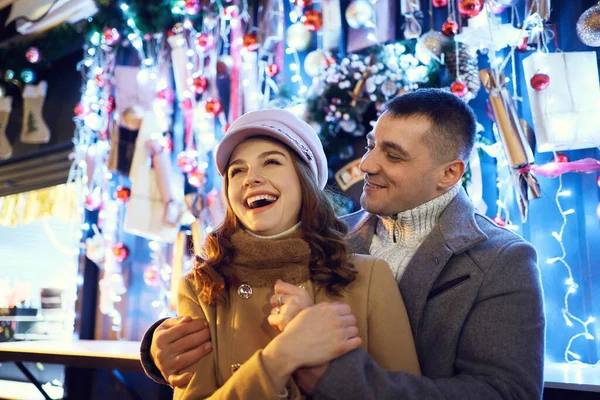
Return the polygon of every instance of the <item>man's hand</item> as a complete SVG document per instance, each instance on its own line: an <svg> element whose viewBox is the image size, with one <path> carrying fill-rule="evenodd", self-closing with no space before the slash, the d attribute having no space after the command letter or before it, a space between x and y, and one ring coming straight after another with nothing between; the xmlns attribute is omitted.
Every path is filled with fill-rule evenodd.
<svg viewBox="0 0 600 400"><path fill-rule="evenodd" d="M313 301L307 291L303 288L278 280L275 285L274 290L275 294L271 297L270 302L273 308L271 314L268 318L268 323L282 332L290 321L304 309L314 305Z"/></svg>
<svg viewBox="0 0 600 400"><path fill-rule="evenodd" d="M314 367L319 366L360 346L362 342L358 334L358 329L356 325L356 318L352 315L350 306L343 303L332 303L324 302L303 310L288 324L283 332L272 340L263 351L263 358L268 359L278 359L278 365L285 364L287 369L291 369L290 373L301 367Z"/></svg>
<svg viewBox="0 0 600 400"><path fill-rule="evenodd" d="M169 384L174 387L185 386L192 379L193 373L178 374L180 371L198 361L212 350L212 345L210 341L210 332L207 323L202 320L193 320L188 316L167 319L158 326L153 334L150 352L155 364Z"/></svg>

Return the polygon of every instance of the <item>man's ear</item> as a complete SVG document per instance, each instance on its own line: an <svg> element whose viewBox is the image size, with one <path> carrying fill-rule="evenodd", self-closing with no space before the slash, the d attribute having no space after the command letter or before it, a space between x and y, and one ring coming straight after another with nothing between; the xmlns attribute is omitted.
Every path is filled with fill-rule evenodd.
<svg viewBox="0 0 600 400"><path fill-rule="evenodd" d="M445 164L441 166L440 174L437 185L441 189L446 189L454 185L460 181L465 171L465 161L458 159L456 159Z"/></svg>

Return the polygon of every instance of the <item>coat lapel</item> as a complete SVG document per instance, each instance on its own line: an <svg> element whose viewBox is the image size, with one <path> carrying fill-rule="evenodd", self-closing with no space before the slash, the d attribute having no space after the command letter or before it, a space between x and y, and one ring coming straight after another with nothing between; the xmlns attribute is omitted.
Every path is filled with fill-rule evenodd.
<svg viewBox="0 0 600 400"><path fill-rule="evenodd" d="M487 239L487 235L480 230L475 220L474 206L462 188L457 195L441 214L438 223L423 242L409 263L399 285L407 309L415 341L418 337L423 312L428 295L441 272L452 256L463 252Z"/></svg>

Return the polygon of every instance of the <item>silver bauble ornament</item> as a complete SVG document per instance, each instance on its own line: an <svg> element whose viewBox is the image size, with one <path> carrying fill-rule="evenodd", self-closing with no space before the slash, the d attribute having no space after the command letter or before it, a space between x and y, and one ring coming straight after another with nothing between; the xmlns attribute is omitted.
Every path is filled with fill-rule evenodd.
<svg viewBox="0 0 600 400"><path fill-rule="evenodd" d="M588 46L595 47L600 47L600 4L597 4L584 12L577 21L576 26L577 35L582 42Z"/></svg>
<svg viewBox="0 0 600 400"><path fill-rule="evenodd" d="M368 22L372 22L374 15L374 11L373 7L369 1L363 0L355 0L350 3L346 9L345 14L346 19L349 26L354 29L359 29L365 26Z"/></svg>
<svg viewBox="0 0 600 400"><path fill-rule="evenodd" d="M440 56L442 55L443 49L450 39L440 32L436 31L429 31L420 37L417 42L415 50L415 55L420 62L426 65L430 63L432 59L441 62Z"/></svg>
<svg viewBox="0 0 600 400"><path fill-rule="evenodd" d="M305 58L304 63L304 69L306 73L309 77L316 77L326 69L327 65L328 56L322 49L318 49L308 53Z"/></svg>

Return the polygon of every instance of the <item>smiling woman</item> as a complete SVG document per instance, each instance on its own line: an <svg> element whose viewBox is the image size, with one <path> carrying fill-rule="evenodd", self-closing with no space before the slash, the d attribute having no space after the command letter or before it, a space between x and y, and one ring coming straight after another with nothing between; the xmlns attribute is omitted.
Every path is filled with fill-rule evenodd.
<svg viewBox="0 0 600 400"><path fill-rule="evenodd" d="M304 332L314 324L306 322L295 330L289 327L297 320L309 318L311 306L318 303L332 312L328 332L337 332L339 341L333 344L329 360L359 346L371 354L379 365L391 370L420 374L406 311L389 267L383 260L368 256L349 256L344 240L347 228L335 215L334 209L323 191L327 178L327 162L316 131L285 110L263 110L246 114L234 122L214 153L218 170L224 178L224 192L227 198L227 210L224 222L206 239L203 254L196 256L196 267L180 280L178 294L178 314L203 321L209 328L215 357L207 356L179 372L191 376L189 384L175 388L175 398L234 398L244 399L267 398L300 399L305 397L291 375L300 367L324 369L326 358L307 361L295 353L299 342L311 337L326 337L325 332Z"/></svg>

